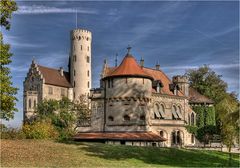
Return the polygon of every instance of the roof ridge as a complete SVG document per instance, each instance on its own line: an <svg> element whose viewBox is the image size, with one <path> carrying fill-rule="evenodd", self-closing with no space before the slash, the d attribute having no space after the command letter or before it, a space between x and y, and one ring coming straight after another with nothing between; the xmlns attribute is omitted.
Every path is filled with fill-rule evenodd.
<svg viewBox="0 0 240 168"><path fill-rule="evenodd" d="M58 70L60 69L48 67L40 65L41 64L35 64L38 66L52 70L60 71ZM68 73L70 72L67 71L63 71Z"/></svg>

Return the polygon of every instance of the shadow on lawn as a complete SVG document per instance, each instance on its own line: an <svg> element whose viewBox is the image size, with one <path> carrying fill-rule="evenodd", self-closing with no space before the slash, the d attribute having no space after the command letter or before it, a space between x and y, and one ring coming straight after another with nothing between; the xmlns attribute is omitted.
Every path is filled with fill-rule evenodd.
<svg viewBox="0 0 240 168"><path fill-rule="evenodd" d="M79 146L79 150L85 150L88 154L86 155L102 158L108 160L124 160L133 159L142 161L147 164L151 164L156 166L159 165L173 166L196 167L225 167L229 166L228 158L228 154L226 153L214 151L187 150L185 149L166 148L146 147L127 146L115 145L108 145L100 143L88 143L71 141L67 141L66 144L74 144ZM239 167L239 158L237 154L235 154L231 163L231 167Z"/></svg>

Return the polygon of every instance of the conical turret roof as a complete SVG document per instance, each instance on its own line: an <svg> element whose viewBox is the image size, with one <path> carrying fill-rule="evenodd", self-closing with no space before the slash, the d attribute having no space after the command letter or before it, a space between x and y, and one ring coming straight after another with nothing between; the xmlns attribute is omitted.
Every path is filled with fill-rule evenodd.
<svg viewBox="0 0 240 168"><path fill-rule="evenodd" d="M106 77L111 77L126 76L141 77L150 78L148 79L153 79L152 76L145 72L143 70L138 64L133 56L128 53L124 58L120 65L112 72Z"/></svg>

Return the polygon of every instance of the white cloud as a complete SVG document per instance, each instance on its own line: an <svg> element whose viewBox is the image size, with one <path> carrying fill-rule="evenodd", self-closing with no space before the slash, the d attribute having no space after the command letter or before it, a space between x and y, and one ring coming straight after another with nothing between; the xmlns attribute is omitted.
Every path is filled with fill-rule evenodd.
<svg viewBox="0 0 240 168"><path fill-rule="evenodd" d="M75 13L77 11L78 13L87 14L97 14L97 11L89 9L70 8L60 8L47 6L41 5L36 5L28 6L22 5L21 7L20 5L18 11L14 12L14 14L43 14L60 13Z"/></svg>
<svg viewBox="0 0 240 168"><path fill-rule="evenodd" d="M239 64L213 64L209 65L210 68L215 69L228 69L235 68L239 68ZM194 69L199 68L199 66L166 66L161 68L164 68L162 69L171 70L177 70L175 69L179 70L177 69L181 70Z"/></svg>
<svg viewBox="0 0 240 168"><path fill-rule="evenodd" d="M10 44L11 44L12 47L21 48L35 48L44 47L44 45L42 44L38 44L28 43L21 41L19 37L10 35L4 34L4 42Z"/></svg>

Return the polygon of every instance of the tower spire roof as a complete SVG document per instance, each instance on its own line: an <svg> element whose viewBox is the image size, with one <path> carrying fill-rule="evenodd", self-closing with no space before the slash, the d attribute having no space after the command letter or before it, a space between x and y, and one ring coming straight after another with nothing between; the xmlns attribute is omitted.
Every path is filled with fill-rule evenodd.
<svg viewBox="0 0 240 168"><path fill-rule="evenodd" d="M124 58L120 65L110 74L106 77L110 77L125 76L130 76L139 77L143 77L151 79L153 79L152 76L145 72L143 70L138 64L134 57L131 55L127 53L127 54Z"/></svg>

